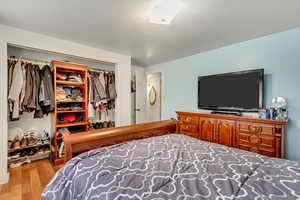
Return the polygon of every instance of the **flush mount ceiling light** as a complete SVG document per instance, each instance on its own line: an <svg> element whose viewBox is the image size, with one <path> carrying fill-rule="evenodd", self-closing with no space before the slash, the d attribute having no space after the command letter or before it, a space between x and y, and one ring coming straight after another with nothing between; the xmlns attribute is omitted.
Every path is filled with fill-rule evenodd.
<svg viewBox="0 0 300 200"><path fill-rule="evenodd" d="M151 13L150 19L150 23L161 24L170 24L171 22L182 8L183 6L181 0L155 0L155 1L152 8Z"/></svg>

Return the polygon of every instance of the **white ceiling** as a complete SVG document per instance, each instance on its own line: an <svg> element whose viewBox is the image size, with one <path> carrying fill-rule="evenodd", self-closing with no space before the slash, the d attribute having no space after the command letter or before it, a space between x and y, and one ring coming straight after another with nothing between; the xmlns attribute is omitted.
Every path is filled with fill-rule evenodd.
<svg viewBox="0 0 300 200"><path fill-rule="evenodd" d="M158 25L148 23L148 13L154 0L36 0L0 0L0 23L72 41L125 54L132 56L135 65L147 66L190 55L242 41L300 26L300 0L182 0L185 6L173 21L171 25Z"/></svg>

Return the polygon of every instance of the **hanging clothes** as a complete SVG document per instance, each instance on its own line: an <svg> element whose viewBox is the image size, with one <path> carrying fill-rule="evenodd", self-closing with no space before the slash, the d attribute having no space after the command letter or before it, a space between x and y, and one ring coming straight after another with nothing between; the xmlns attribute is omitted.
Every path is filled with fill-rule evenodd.
<svg viewBox="0 0 300 200"><path fill-rule="evenodd" d="M115 75L113 73L109 73L108 76L108 95L110 100L115 100L117 98L117 94L115 86Z"/></svg>
<svg viewBox="0 0 300 200"><path fill-rule="evenodd" d="M35 86L36 84L35 91L35 100L36 106L34 116L34 118L42 118L43 116L43 112L40 105L39 99L39 95L41 82L40 71L40 67L37 65L34 66L35 82Z"/></svg>
<svg viewBox="0 0 300 200"><path fill-rule="evenodd" d="M11 113L12 111L11 118L13 120L17 120L19 119L20 105L20 94L22 89L23 81L24 80L22 68L20 60L19 62L18 60L13 70L13 73L11 79L11 84L8 97L8 101L10 109Z"/></svg>
<svg viewBox="0 0 300 200"><path fill-rule="evenodd" d="M93 83L93 101L94 107L97 107L101 105L102 104L107 102L107 98L105 90L100 80L100 74L98 73L92 72L90 78L91 76L91 80Z"/></svg>
<svg viewBox="0 0 300 200"><path fill-rule="evenodd" d="M12 83L13 73L16 63L15 61L8 61L8 91L10 91L10 88Z"/></svg>
<svg viewBox="0 0 300 200"><path fill-rule="evenodd" d="M22 63L22 67L23 79L22 89L21 91L19 104L20 106L20 113L23 113L25 109L24 110L23 102L25 97L26 85L26 74L25 65L26 64Z"/></svg>
<svg viewBox="0 0 300 200"><path fill-rule="evenodd" d="M43 113L44 114L48 115L49 113L54 111L55 107L54 93L53 82L53 78L51 70L49 65L45 65L42 69L40 73L41 75L41 86L39 92L39 102L41 106Z"/></svg>
<svg viewBox="0 0 300 200"><path fill-rule="evenodd" d="M88 105L88 117L89 119L94 118L95 118L96 113L94 107L94 86L93 82L91 78L91 77L90 73L88 76L89 78L88 77L89 87L89 93L88 93L89 95L88 100L89 98Z"/></svg>
<svg viewBox="0 0 300 200"><path fill-rule="evenodd" d="M99 80L103 88L105 93L106 93L106 88L105 73L104 72L100 72L99 75Z"/></svg>
<svg viewBox="0 0 300 200"><path fill-rule="evenodd" d="M22 104L26 112L32 112L36 107L35 100L36 102L35 94L36 96L36 86L35 77L34 66L30 63L26 63L25 67L26 73L26 82L25 95L24 99L23 104Z"/></svg>
<svg viewBox="0 0 300 200"><path fill-rule="evenodd" d="M94 71L90 72L89 73L89 99L88 112L88 116L91 122L95 123L96 122L107 122L113 120L114 120L114 114L110 114L114 112L115 104L115 100L117 96L116 90L115 87L115 82L114 73L110 72L98 71L100 72Z"/></svg>
<svg viewBox="0 0 300 200"><path fill-rule="evenodd" d="M46 113L46 115L53 111L55 106L54 95L53 80L53 76L50 68L47 64L41 70L39 65L28 62L23 62L22 60L12 61L8 60L8 99L10 115L12 120L19 120L19 115L25 112L34 112L34 118L42 118Z"/></svg>

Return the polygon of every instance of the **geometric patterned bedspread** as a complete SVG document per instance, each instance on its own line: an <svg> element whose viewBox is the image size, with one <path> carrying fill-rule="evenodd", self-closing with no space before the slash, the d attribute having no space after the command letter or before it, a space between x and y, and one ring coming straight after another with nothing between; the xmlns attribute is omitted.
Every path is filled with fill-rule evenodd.
<svg viewBox="0 0 300 200"><path fill-rule="evenodd" d="M258 200L271 199L281 200L286 199L300 199L300 163L276 158L270 158L257 154L195 139L188 136L176 134L170 134L161 136L127 142L86 152L72 159L62 168L58 172L42 193L42 199L47 200L100 200L172 200L226 199L254 199Z"/></svg>

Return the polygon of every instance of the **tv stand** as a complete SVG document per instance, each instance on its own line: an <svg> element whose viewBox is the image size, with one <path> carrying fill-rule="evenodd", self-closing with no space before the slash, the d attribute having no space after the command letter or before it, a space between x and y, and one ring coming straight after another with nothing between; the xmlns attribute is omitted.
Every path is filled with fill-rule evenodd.
<svg viewBox="0 0 300 200"><path fill-rule="evenodd" d="M232 147L257 153L271 157L284 158L284 151L285 125L288 120L278 120L262 119L243 116L222 115L206 113L192 112L176 112L178 117L177 129L176 133L187 135L205 141L212 142Z"/></svg>
<svg viewBox="0 0 300 200"><path fill-rule="evenodd" d="M218 114L231 115L238 116L242 116L242 113L240 112L231 112L217 111L212 111L211 114Z"/></svg>

